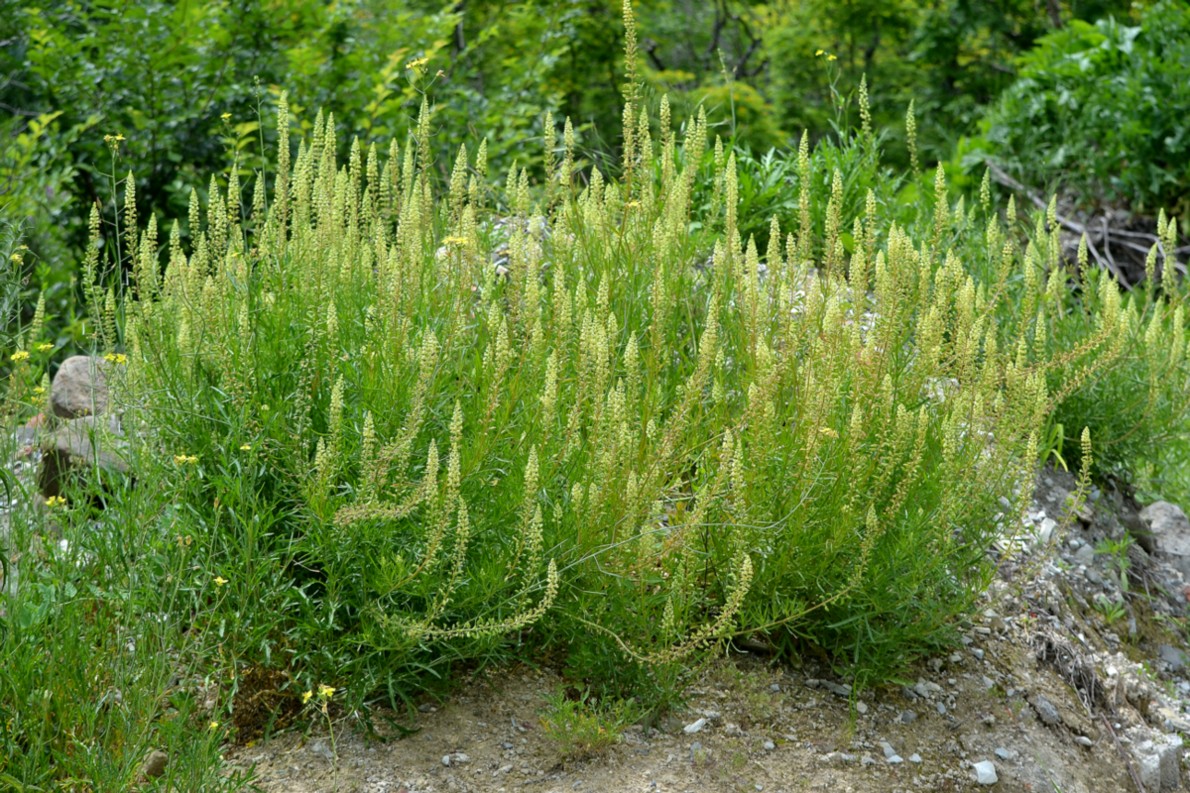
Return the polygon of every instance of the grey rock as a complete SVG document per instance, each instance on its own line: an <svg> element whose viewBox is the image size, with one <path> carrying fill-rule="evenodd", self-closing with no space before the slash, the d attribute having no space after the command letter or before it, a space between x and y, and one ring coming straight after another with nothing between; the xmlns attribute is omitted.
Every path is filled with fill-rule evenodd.
<svg viewBox="0 0 1190 793"><path fill-rule="evenodd" d="M866 715L869 709L865 702L860 701L856 703L856 709L858 714L862 715Z"/></svg>
<svg viewBox="0 0 1190 793"><path fill-rule="evenodd" d="M1149 535L1149 544L1153 547L1155 555L1163 559L1180 571L1186 579L1190 581L1190 520L1179 506L1168 502L1158 501L1144 508L1140 513L1140 518Z"/></svg>
<svg viewBox="0 0 1190 793"><path fill-rule="evenodd" d="M1052 726L1061 722L1061 716L1055 705L1043 695L1037 694L1029 701L1043 723Z"/></svg>
<svg viewBox="0 0 1190 793"><path fill-rule="evenodd" d="M1075 553L1072 560L1077 564L1088 566L1092 564L1094 559L1094 548L1089 545L1082 545Z"/></svg>
<svg viewBox="0 0 1190 793"><path fill-rule="evenodd" d="M107 361L100 357L76 355L63 361L53 379L50 397L51 409L56 416L69 419L106 412L108 404L108 388L106 380Z"/></svg>
<svg viewBox="0 0 1190 793"><path fill-rule="evenodd" d="M776 744L771 740L765 740L763 744L763 748L767 751L772 751L776 749Z"/></svg>
<svg viewBox="0 0 1190 793"><path fill-rule="evenodd" d="M1180 753L1182 742L1181 737L1174 735L1165 735L1155 740L1146 740L1134 746L1133 750L1136 757L1140 779L1146 790L1155 793L1178 790L1181 786Z"/></svg>
<svg viewBox="0 0 1190 793"><path fill-rule="evenodd" d="M158 750L153 750L148 756L145 761L142 768L142 772L145 777L155 778L160 777L164 774L168 761L168 757L165 752Z"/></svg>
<svg viewBox="0 0 1190 793"><path fill-rule="evenodd" d="M315 740L309 747L309 752L329 763L333 763L335 759L334 753L325 741L321 740Z"/></svg>
<svg viewBox="0 0 1190 793"><path fill-rule="evenodd" d="M972 764L976 774L976 780L978 784L988 786L996 784L998 780L996 769L993 762L985 760Z"/></svg>
<svg viewBox="0 0 1190 793"><path fill-rule="evenodd" d="M1092 739L1086 736L1079 735L1074 738L1076 743L1087 748L1092 747L1094 743Z"/></svg>
<svg viewBox="0 0 1190 793"><path fill-rule="evenodd" d="M129 471L127 445L116 416L86 416L67 421L44 440L41 447L42 456L38 479L39 491L47 497L60 496L68 476L97 470L110 474L128 475Z"/></svg>
<svg viewBox="0 0 1190 793"><path fill-rule="evenodd" d="M1184 651L1178 648L1168 644L1163 644L1159 646L1159 656L1161 660L1168 664L1171 670L1175 672L1181 671L1185 666L1186 662L1186 655Z"/></svg>
<svg viewBox="0 0 1190 793"><path fill-rule="evenodd" d="M905 710L900 713L897 720L902 724L909 724L917 720L917 716L916 712L909 710Z"/></svg>
<svg viewBox="0 0 1190 793"><path fill-rule="evenodd" d="M1014 750L1003 747L997 747L994 751L994 753L998 759L1005 761L1012 761L1016 759L1019 754Z"/></svg>
<svg viewBox="0 0 1190 793"><path fill-rule="evenodd" d="M922 763L922 759L920 755L916 753L912 753L908 759L911 763L918 764Z"/></svg>
<svg viewBox="0 0 1190 793"><path fill-rule="evenodd" d="M695 721L683 727L683 732L687 734L693 734L697 733L703 729L707 723L707 718L700 718Z"/></svg>
<svg viewBox="0 0 1190 793"><path fill-rule="evenodd" d="M895 756L897 756L896 750L887 741L883 741L879 744L886 759L890 759Z"/></svg>

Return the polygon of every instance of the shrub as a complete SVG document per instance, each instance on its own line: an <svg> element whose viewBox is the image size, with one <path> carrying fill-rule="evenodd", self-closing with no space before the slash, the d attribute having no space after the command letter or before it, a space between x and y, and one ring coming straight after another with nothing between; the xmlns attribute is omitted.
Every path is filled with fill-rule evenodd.
<svg viewBox="0 0 1190 793"><path fill-rule="evenodd" d="M1033 50L1021 56L1018 80L1005 91L982 125L987 152L1025 183L1070 191L1085 205L1116 204L1153 217L1163 207L1184 221L1190 220L1190 134L1184 121L1190 110L1190 87L1184 77L1190 67L1190 8L1179 2L1158 2L1143 12L1139 26L1128 26L1109 18L1093 24L1075 20L1066 28L1044 36Z"/></svg>
<svg viewBox="0 0 1190 793"><path fill-rule="evenodd" d="M809 642L824 648L861 681L879 680L940 643L982 590L1001 497L1024 499L1047 405L1046 370L1110 360L1121 318L1114 284L1102 282L1098 321L1075 355L1049 356L1033 340L1037 321L1062 294L1042 291L1036 255L992 243L968 271L950 249L959 239L1006 240L993 214L950 208L944 185L910 231L885 223L872 190L860 208L847 200L840 171L828 183L806 180L795 234L773 226L765 256L741 239L736 156L717 160L718 198L692 235L691 193L706 140L705 124L693 123L681 148L665 124L656 145L643 125L635 129L622 183L595 173L580 195L551 187L535 199L524 170L510 172L499 215L483 189L484 163L463 150L441 195L421 162L428 126L403 150L353 144L347 164L338 164L335 127L321 117L290 165L289 118L282 104L275 192L258 183L243 210L235 171L191 209L197 245L187 254L173 224L164 276L155 268L156 219L140 233L125 219L135 281L122 304L123 337L93 292L104 344L127 347L127 394L149 452L172 468L185 524L211 553L213 569L236 570L215 619L242 656L336 683L358 701L380 692L406 698L456 661L498 660L522 640L555 647L574 673L609 691L663 699L674 691L681 662L730 633L760 633L790 654ZM875 156L870 135L803 153L803 170ZM549 185L569 184L574 153L568 136L559 157L549 157ZM714 229L711 265L696 255Z"/></svg>

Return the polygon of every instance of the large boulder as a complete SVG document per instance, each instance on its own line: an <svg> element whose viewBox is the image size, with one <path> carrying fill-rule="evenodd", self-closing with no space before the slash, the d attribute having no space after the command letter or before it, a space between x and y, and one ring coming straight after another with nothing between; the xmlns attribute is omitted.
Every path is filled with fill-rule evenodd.
<svg viewBox="0 0 1190 793"><path fill-rule="evenodd" d="M40 492L47 498L62 495L67 478L77 476L111 475L128 476L129 470L127 445L117 416L91 416L69 419L41 442L42 457L38 481Z"/></svg>
<svg viewBox="0 0 1190 793"><path fill-rule="evenodd" d="M1168 502L1158 501L1145 507L1140 513L1140 518L1155 556L1180 571L1185 579L1190 583L1190 520L1179 506Z"/></svg>
<svg viewBox="0 0 1190 793"><path fill-rule="evenodd" d="M53 413L62 418L71 419L89 415L99 415L106 412L108 404L108 390L106 379L107 361L101 357L77 355L66 359L60 366L52 382L50 400Z"/></svg>

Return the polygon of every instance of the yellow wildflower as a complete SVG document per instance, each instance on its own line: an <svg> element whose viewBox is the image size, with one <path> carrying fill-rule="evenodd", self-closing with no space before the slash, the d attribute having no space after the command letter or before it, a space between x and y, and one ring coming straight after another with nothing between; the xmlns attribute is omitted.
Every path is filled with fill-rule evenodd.
<svg viewBox="0 0 1190 793"><path fill-rule="evenodd" d="M428 57L423 56L423 57L412 60L407 64L406 68L413 70L420 70L424 68L429 61Z"/></svg>
<svg viewBox="0 0 1190 793"><path fill-rule="evenodd" d="M46 506L52 508L63 506L66 504L66 499L59 495L57 495L48 497L45 501Z"/></svg>
<svg viewBox="0 0 1190 793"><path fill-rule="evenodd" d="M837 60L837 56L833 54L829 54L826 56L828 61L835 61Z"/></svg>
<svg viewBox="0 0 1190 793"><path fill-rule="evenodd" d="M313 696L313 692L310 690L308 690L303 693L302 698L302 703L307 704Z"/></svg>
<svg viewBox="0 0 1190 793"><path fill-rule="evenodd" d="M12 362L16 363L27 360L30 356L28 351L21 350L13 353L10 358Z"/></svg>
<svg viewBox="0 0 1190 793"><path fill-rule="evenodd" d="M824 50L820 48L821 49L817 49L815 53L815 57L821 57L825 52Z"/></svg>
<svg viewBox="0 0 1190 793"><path fill-rule="evenodd" d="M21 254L15 252L10 255L10 260L12 264L17 265L21 264L23 262L23 258Z"/></svg>
<svg viewBox="0 0 1190 793"><path fill-rule="evenodd" d="M37 396L45 395L46 391L45 387L40 385L33 388L33 394Z"/></svg>
<svg viewBox="0 0 1190 793"><path fill-rule="evenodd" d="M183 465L184 464L195 464L198 460L197 456L181 454L182 455L175 455L174 460L175 464Z"/></svg>
<svg viewBox="0 0 1190 793"><path fill-rule="evenodd" d="M250 444L244 443L246 444L243 444L239 447L241 451L245 451L245 452L253 450L252 449L252 445Z"/></svg>
<svg viewBox="0 0 1190 793"><path fill-rule="evenodd" d="M220 724L216 721L211 721L208 726L209 730L213 732L219 729Z"/></svg>
<svg viewBox="0 0 1190 793"><path fill-rule="evenodd" d="M321 683L318 690L319 697L323 699L330 699L336 691L335 687L331 687Z"/></svg>
<svg viewBox="0 0 1190 793"><path fill-rule="evenodd" d="M229 581L221 576L216 576L213 580L217 587L222 587Z"/></svg>
<svg viewBox="0 0 1190 793"><path fill-rule="evenodd" d="M443 239L443 244L449 246L459 246L467 244L467 238L460 236L449 236Z"/></svg>
<svg viewBox="0 0 1190 793"><path fill-rule="evenodd" d="M44 342L36 344L35 349L39 352L46 352L50 351L54 348L54 344L49 342Z"/></svg>
<svg viewBox="0 0 1190 793"><path fill-rule="evenodd" d="M226 122L230 120L233 115L229 112L224 112L220 117L222 121Z"/></svg>
<svg viewBox="0 0 1190 793"><path fill-rule="evenodd" d="M103 358L108 361L115 364L122 365L127 363L127 357L125 354L117 353L108 353Z"/></svg>

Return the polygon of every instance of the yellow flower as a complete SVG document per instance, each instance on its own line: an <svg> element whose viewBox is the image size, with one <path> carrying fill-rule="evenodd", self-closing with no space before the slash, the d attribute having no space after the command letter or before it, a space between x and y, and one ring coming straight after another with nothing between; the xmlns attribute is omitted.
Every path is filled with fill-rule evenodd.
<svg viewBox="0 0 1190 793"><path fill-rule="evenodd" d="M428 57L422 57L410 61L406 67L407 69L420 70L428 63L429 59Z"/></svg>
<svg viewBox="0 0 1190 793"><path fill-rule="evenodd" d="M321 683L318 690L319 697L323 699L330 699L334 694L336 690L334 687L331 687Z"/></svg>
<svg viewBox="0 0 1190 793"><path fill-rule="evenodd" d="M46 390L44 386L37 386L32 389L35 396L40 396L45 394Z"/></svg>
<svg viewBox="0 0 1190 793"><path fill-rule="evenodd" d="M21 254L15 252L10 255L10 260L14 265L18 265L23 262L23 258Z"/></svg>
<svg viewBox="0 0 1190 793"><path fill-rule="evenodd" d="M313 696L313 692L310 690L308 690L303 693L302 698L302 703L307 704Z"/></svg>
<svg viewBox="0 0 1190 793"><path fill-rule="evenodd" d="M824 50L820 48L821 49L817 49L815 53L815 57L820 57L824 54Z"/></svg>
<svg viewBox="0 0 1190 793"><path fill-rule="evenodd" d="M828 436L834 438L838 438L838 432L832 428L828 427L820 427L818 430L820 433Z"/></svg>
<svg viewBox="0 0 1190 793"><path fill-rule="evenodd" d="M443 239L443 244L449 246L459 246L467 244L467 238L460 236L449 236Z"/></svg>
<svg viewBox="0 0 1190 793"><path fill-rule="evenodd" d="M247 452L252 450L252 445L245 443L239 447L241 451Z"/></svg>
<svg viewBox="0 0 1190 793"><path fill-rule="evenodd" d="M181 454L181 455L174 455L174 462L179 465L188 464L195 464L198 460L197 456Z"/></svg>
<svg viewBox="0 0 1190 793"><path fill-rule="evenodd" d="M53 508L66 505L66 500L63 496L49 496L45 501L46 507Z"/></svg>
<svg viewBox="0 0 1190 793"><path fill-rule="evenodd" d="M48 352L54 348L54 344L49 342L41 342L43 343L38 343L35 347L38 352Z"/></svg>
<svg viewBox="0 0 1190 793"><path fill-rule="evenodd" d="M224 112L220 117L222 121L226 122L230 120L233 115L229 112Z"/></svg>
<svg viewBox="0 0 1190 793"><path fill-rule="evenodd" d="M10 358L11 361L15 363L27 360L30 356L28 351L21 350L13 353Z"/></svg>
<svg viewBox="0 0 1190 793"><path fill-rule="evenodd" d="M217 587L221 587L228 583L227 579L220 576L216 576L213 580Z"/></svg>
<svg viewBox="0 0 1190 793"><path fill-rule="evenodd" d="M115 353L108 353L103 358L108 361L115 364L122 365L127 363L127 357L125 354Z"/></svg>
<svg viewBox="0 0 1190 793"><path fill-rule="evenodd" d="M215 721L211 721L208 726L209 730L213 732L217 730L220 726L219 722Z"/></svg>
<svg viewBox="0 0 1190 793"><path fill-rule="evenodd" d="M835 61L837 60L837 56L833 54L829 54L826 56L828 61Z"/></svg>

